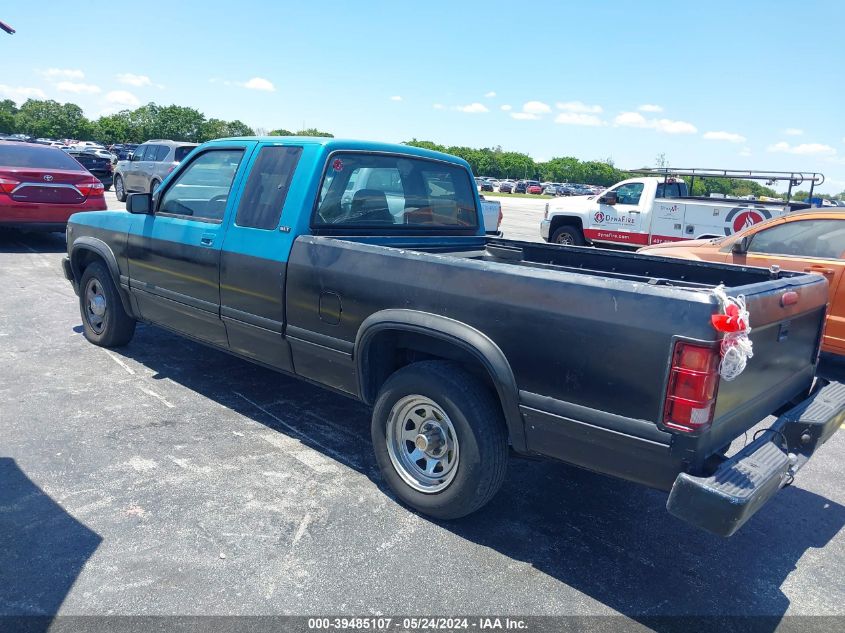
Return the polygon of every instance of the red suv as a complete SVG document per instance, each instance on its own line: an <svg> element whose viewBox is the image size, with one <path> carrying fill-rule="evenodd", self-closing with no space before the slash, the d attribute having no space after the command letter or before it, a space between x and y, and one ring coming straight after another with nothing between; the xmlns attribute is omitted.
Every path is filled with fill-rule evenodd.
<svg viewBox="0 0 845 633"><path fill-rule="evenodd" d="M53 231L64 231L69 216L77 212L107 209L103 184L73 158L60 149L36 144L0 141L0 226Z"/></svg>

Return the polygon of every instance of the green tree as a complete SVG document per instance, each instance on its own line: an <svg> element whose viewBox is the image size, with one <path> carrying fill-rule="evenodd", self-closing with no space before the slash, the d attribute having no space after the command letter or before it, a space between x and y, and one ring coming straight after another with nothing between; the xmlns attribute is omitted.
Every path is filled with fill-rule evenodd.
<svg viewBox="0 0 845 633"><path fill-rule="evenodd" d="M254 134L253 130L241 121L237 120L229 122L219 119L213 118L204 122L200 131L200 141L204 141L219 138L242 136L249 136Z"/></svg>
<svg viewBox="0 0 845 633"><path fill-rule="evenodd" d="M109 144L118 143L126 143L136 141L132 134L131 115L130 110L124 110L117 113L100 117L94 124L94 135L96 139L103 143Z"/></svg>
<svg viewBox="0 0 845 633"><path fill-rule="evenodd" d="M14 101L8 99L0 101L0 133L4 133L8 134L16 131L15 121L18 109Z"/></svg>
<svg viewBox="0 0 845 633"><path fill-rule="evenodd" d="M273 130L269 132L269 136L293 136L296 134L289 130L283 129L279 129Z"/></svg>
<svg viewBox="0 0 845 633"><path fill-rule="evenodd" d="M306 128L308 129L301 130L295 133L298 136L324 137L332 138L335 136L330 133L319 130L315 128Z"/></svg>
<svg viewBox="0 0 845 633"><path fill-rule="evenodd" d="M18 132L37 137L84 139L91 138L93 132L93 125L84 115L80 107L70 103L61 104L53 100L40 100L28 99L20 108L15 116L15 127Z"/></svg>

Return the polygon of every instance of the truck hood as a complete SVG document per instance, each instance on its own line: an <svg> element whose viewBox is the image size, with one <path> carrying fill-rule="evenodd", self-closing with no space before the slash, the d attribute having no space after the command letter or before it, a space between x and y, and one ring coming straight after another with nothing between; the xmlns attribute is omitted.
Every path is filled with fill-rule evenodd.
<svg viewBox="0 0 845 633"><path fill-rule="evenodd" d="M592 207L595 196L575 196L571 197L557 198L549 202L549 213L560 212L584 212Z"/></svg>

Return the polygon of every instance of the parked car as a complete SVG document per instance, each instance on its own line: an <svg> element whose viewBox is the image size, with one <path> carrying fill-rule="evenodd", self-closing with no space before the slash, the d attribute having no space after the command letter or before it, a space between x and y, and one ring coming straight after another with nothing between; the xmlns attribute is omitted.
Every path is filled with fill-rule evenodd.
<svg viewBox="0 0 845 633"><path fill-rule="evenodd" d="M828 279L829 304L822 346L823 351L841 355L845 355L845 259L845 212L834 210L814 210L794 213L755 225L729 236L718 239L671 242L642 248L637 252L654 255L768 268L774 265L786 270L820 273Z"/></svg>
<svg viewBox="0 0 845 633"><path fill-rule="evenodd" d="M480 186L480 191L495 192L495 187L492 181L484 180Z"/></svg>
<svg viewBox="0 0 845 633"><path fill-rule="evenodd" d="M528 184L526 180L518 180L515 184L514 188L513 193L526 193L527 188Z"/></svg>
<svg viewBox="0 0 845 633"><path fill-rule="evenodd" d="M511 181L502 181L500 184L498 189L499 193L509 193L507 194L514 193L515 183Z"/></svg>
<svg viewBox="0 0 845 633"><path fill-rule="evenodd" d="M103 210L107 208L103 192L104 186L77 161L62 150L44 145L19 142L0 141L0 226L64 232L68 218L73 214L82 211Z"/></svg>
<svg viewBox="0 0 845 633"><path fill-rule="evenodd" d="M561 185L558 183L548 183L543 190L543 194L557 196L559 189Z"/></svg>
<svg viewBox="0 0 845 633"><path fill-rule="evenodd" d="M268 138L220 139L204 144L176 169L157 193L130 194L126 213L77 214L72 218L63 270L77 294L84 337L93 344L111 348L130 342L139 319L175 331L211 346L343 393L372 406L371 434L380 475L403 503L440 520L468 515L490 501L504 481L509 451L549 457L669 492L668 512L721 536L732 535L804 467L816 449L835 433L845 415L845 388L815 379L816 349L827 299L825 281L817 275L648 257L634 253L536 244L487 237L469 164L458 158L402 145L322 139ZM721 355L726 298L742 294L751 317L754 354L736 381L722 378ZM780 415L729 458L728 446L773 412ZM394 213L387 198L400 193L405 203ZM364 170L378 175L358 184ZM815 526L796 526L811 534Z"/></svg>
<svg viewBox="0 0 845 633"><path fill-rule="evenodd" d="M543 188L538 181L526 181L526 193L532 194L539 195L543 193Z"/></svg>
<svg viewBox="0 0 845 633"><path fill-rule="evenodd" d="M121 202L125 201L128 193L137 192L154 192L161 183L198 144L157 139L145 142L136 148L130 160L119 161L115 170L114 184L116 197Z"/></svg>
<svg viewBox="0 0 845 633"><path fill-rule="evenodd" d="M102 149L98 151L89 149L78 150L72 148L65 151L67 154L75 159L86 169L100 180L107 192L113 186L113 168L112 155Z"/></svg>

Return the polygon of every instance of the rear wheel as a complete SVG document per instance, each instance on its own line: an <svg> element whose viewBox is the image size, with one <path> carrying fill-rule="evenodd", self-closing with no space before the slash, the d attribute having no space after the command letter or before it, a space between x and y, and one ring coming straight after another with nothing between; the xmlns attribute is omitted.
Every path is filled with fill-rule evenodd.
<svg viewBox="0 0 845 633"><path fill-rule="evenodd" d="M551 242L563 245L575 245L580 246L586 243L580 230L570 226L564 226L557 229L552 236Z"/></svg>
<svg viewBox="0 0 845 633"><path fill-rule="evenodd" d="M466 371L457 363L442 361L425 361L402 368L389 378L381 390L374 408L371 429L376 458L383 477L402 502L423 513L439 519L454 519L470 514L485 505L501 487L505 474L508 455L507 430L499 402L483 382Z"/></svg>
<svg viewBox="0 0 845 633"><path fill-rule="evenodd" d="M117 289L107 268L104 263L98 261L90 264L85 268L80 281L80 293L79 297L84 336L90 342L103 347L117 347L127 344L134 335L136 321L125 312Z"/></svg>
<svg viewBox="0 0 845 633"><path fill-rule="evenodd" d="M123 180L121 176L117 175L114 179L114 183L115 193L116 197L119 202L126 202L126 192Z"/></svg>

